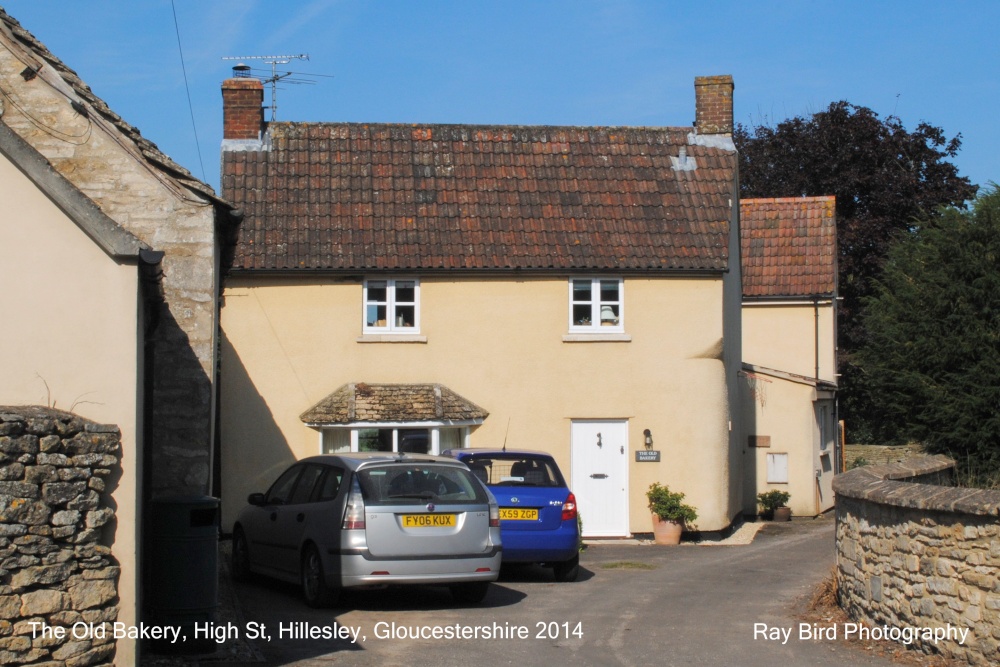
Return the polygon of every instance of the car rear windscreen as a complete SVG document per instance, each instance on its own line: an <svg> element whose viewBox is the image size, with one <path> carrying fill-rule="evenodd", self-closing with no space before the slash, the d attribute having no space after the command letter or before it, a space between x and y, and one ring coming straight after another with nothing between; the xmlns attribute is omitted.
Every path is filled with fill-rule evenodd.
<svg viewBox="0 0 1000 667"><path fill-rule="evenodd" d="M406 463L364 467L357 472L366 504L418 505L430 502L445 504L488 504L488 497L481 485L477 483L467 469L444 465Z"/></svg>
<svg viewBox="0 0 1000 667"><path fill-rule="evenodd" d="M488 485L504 486L564 487L565 483L558 469L551 460L537 457L518 457L509 455L504 457L494 456L474 456L463 459L475 475Z"/></svg>

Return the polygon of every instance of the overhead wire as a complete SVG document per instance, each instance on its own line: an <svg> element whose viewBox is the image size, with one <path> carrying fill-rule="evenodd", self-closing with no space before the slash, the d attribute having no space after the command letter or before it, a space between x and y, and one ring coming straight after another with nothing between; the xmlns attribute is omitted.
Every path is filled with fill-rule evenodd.
<svg viewBox="0 0 1000 667"><path fill-rule="evenodd" d="M36 127L40 130L62 141L76 145L82 145L88 142L93 128L93 123L87 116L87 125L86 130L79 134L71 134L64 132L53 126L48 125L43 121L33 115L19 103L17 99L4 87L0 85L0 94L5 99L19 112Z"/></svg>
<svg viewBox="0 0 1000 667"><path fill-rule="evenodd" d="M175 4L174 0L171 0L171 4L179 53L191 119L199 162L201 168L202 180L207 181L197 130L197 128L186 68Z"/></svg>
<svg viewBox="0 0 1000 667"><path fill-rule="evenodd" d="M106 136L123 148L126 152L136 158L138 163L155 178L169 187L180 199L199 206L213 206L210 202L184 194L184 186L180 183L173 183L164 173L153 166L143 154L143 149L133 140L127 141L119 133L118 129L113 127L114 123L103 118L101 114L91 115L85 112L78 111L88 122L87 129L81 134L71 135L45 123L31 114L28 110L21 106L11 92L0 86L0 96L9 101L25 118L39 129L62 141L76 145L89 144L95 126L103 130ZM71 94L61 87L48 80L46 75L36 77L51 89L69 100L71 106L83 104L76 91ZM16 50L7 47L7 51L21 63L37 72L40 69L38 63L27 60ZM62 77L57 68L51 68L57 77ZM198 146L199 159L201 159L200 144ZM202 172L204 177L204 168L202 164Z"/></svg>

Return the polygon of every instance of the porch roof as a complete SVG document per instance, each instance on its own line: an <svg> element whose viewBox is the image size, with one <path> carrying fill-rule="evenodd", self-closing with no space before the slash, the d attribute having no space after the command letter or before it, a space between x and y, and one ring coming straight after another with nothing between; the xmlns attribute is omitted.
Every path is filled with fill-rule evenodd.
<svg viewBox="0 0 1000 667"><path fill-rule="evenodd" d="M373 423L435 421L482 421L490 414L484 409L441 384L370 384L361 382L344 384L300 415L300 419L306 424L316 426L365 422Z"/></svg>

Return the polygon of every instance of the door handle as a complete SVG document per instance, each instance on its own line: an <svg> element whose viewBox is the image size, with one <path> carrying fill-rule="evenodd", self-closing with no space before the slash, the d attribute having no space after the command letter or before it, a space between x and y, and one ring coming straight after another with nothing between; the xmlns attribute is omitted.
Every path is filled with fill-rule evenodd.
<svg viewBox="0 0 1000 667"><path fill-rule="evenodd" d="M272 521L276 521L277 515L277 513L276 512L272 512L270 515L270 520Z"/></svg>
<svg viewBox="0 0 1000 667"><path fill-rule="evenodd" d="M594 473L590 475L590 477L596 479L605 479L609 476L608 475L604 473Z"/></svg>
<svg viewBox="0 0 1000 667"><path fill-rule="evenodd" d="M305 517L304 513L298 513L296 517L297 522L303 522Z"/></svg>

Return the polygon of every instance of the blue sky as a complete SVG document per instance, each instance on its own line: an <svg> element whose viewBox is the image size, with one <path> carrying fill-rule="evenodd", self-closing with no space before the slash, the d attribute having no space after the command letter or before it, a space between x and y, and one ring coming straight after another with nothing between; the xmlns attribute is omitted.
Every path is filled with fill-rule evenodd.
<svg viewBox="0 0 1000 667"><path fill-rule="evenodd" d="M221 105L220 82L232 72L224 56L310 54L309 62L294 61L285 69L331 76L310 85L282 85L278 95L278 120L575 125L691 125L694 115L693 78L698 75L731 73L735 80L735 117L739 123L774 123L788 117L811 114L840 99L872 108L881 116L898 115L909 130L922 120L943 128L948 137L961 132L964 146L954 163L977 185L1000 180L995 156L1000 145L1000 86L998 82L1000 2L876 2L791 0L743 2L683 2L640 0L503 1L203 0L67 0L0 0L0 4L87 82L114 110L196 175L218 188ZM174 24L175 7L197 132L193 128Z"/></svg>

